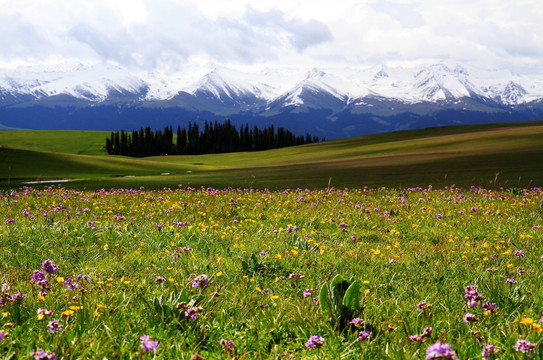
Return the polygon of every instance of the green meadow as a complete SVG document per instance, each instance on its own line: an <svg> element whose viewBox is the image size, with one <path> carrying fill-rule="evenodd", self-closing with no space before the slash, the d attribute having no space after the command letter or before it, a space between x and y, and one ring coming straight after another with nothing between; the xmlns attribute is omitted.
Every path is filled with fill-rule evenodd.
<svg viewBox="0 0 543 360"><path fill-rule="evenodd" d="M434 128L372 135L267 151L190 156L165 156L140 159L107 155L104 148L107 132L73 131L0 131L0 188L19 187L29 181L70 179L65 185L74 188L150 187L154 188L173 187L182 184L194 186L279 188L294 187L322 188L329 185L338 187L363 185L400 187L433 184L439 185L454 184L462 185L527 186L543 183L543 140L543 122L518 123Z"/></svg>
<svg viewBox="0 0 543 360"><path fill-rule="evenodd" d="M543 329L542 277L543 251L543 216L541 188L493 190L478 187L416 188L406 189L374 188L310 190L220 190L187 187L159 190L70 190L57 186L0 193L0 355L6 359L464 359L518 359L541 358Z"/></svg>
<svg viewBox="0 0 543 360"><path fill-rule="evenodd" d="M190 156L165 156L140 159L106 155L103 147L107 133L74 131L0 131L0 243L0 359L238 359L539 359L543 357L543 140L543 122L424 129L373 135L261 152Z"/></svg>

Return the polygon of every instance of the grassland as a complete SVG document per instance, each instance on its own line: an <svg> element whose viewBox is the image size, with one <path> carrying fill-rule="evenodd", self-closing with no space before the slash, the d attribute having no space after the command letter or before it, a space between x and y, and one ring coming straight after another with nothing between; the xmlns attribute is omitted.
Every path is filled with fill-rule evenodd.
<svg viewBox="0 0 543 360"><path fill-rule="evenodd" d="M102 154L100 133L70 132L71 140L61 143L67 132L0 132L0 187L11 191L0 191L0 358L11 359L408 359L543 359L543 140L543 122L485 126L441 128L382 134L263 152L192 156L168 156L137 159ZM70 178L70 182L19 187L29 180Z"/></svg>
<svg viewBox="0 0 543 360"><path fill-rule="evenodd" d="M154 188L173 187L182 184L194 186L279 188L296 187L323 188L330 184L337 187L366 185L403 187L412 186L456 184L465 186L475 184L490 186L523 186L543 184L543 122L500 124L438 128L373 135L261 152L189 156L167 156L138 159L106 155L103 146L107 133L101 132L32 131L0 132L0 163L0 188L21 186L25 181L51 179L71 179L68 186L73 188L150 187Z"/></svg>
<svg viewBox="0 0 543 360"><path fill-rule="evenodd" d="M439 359L491 359L490 350L503 359L541 358L543 329L542 277L543 231L542 188L489 190L477 187L455 188L307 190L276 191L195 189L188 187L160 190L75 191L54 186L38 190L25 189L0 196L0 355L7 359L45 358L74 359ZM338 275L353 285L346 292L336 279ZM440 350L448 357L433 355L432 349ZM331 300L326 291L337 287Z"/></svg>

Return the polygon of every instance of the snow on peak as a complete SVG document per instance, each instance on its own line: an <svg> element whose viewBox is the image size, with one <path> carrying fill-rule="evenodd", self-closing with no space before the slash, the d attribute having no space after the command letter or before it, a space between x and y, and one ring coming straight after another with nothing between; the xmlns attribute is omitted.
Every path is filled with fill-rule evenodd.
<svg viewBox="0 0 543 360"><path fill-rule="evenodd" d="M26 67L17 69L13 72L0 71L0 86L14 92L35 96L37 98L62 94L67 94L75 97L93 101L102 101L114 92L123 93L137 93L146 87L145 82L120 67L107 64L101 64L89 66L80 64L74 67L67 66L45 67Z"/></svg>
<svg viewBox="0 0 543 360"><path fill-rule="evenodd" d="M347 103L357 102L366 97L390 98L408 103L445 101L476 95L509 105L514 105L543 98L543 78L517 76L506 70L484 70L451 62L442 63L406 68L380 65L367 68L345 69L325 69L313 68L308 71L292 68L267 68L257 71L241 71L209 64L188 64L175 73L154 72L134 74L118 66L107 64L86 65L77 63L45 66L22 67L17 69L0 69L0 92L29 95L37 98L61 94L67 94L92 101L103 101L116 94L133 94L139 99L150 99L165 100L173 97L182 91L192 94L205 92L222 101L230 99L249 98L258 99L270 103L281 99L283 106L304 104L304 93L325 94Z"/></svg>

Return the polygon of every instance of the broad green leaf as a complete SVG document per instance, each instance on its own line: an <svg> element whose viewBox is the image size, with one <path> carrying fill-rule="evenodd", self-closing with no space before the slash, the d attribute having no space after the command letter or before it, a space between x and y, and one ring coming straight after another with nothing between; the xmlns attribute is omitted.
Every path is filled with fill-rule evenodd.
<svg viewBox="0 0 543 360"><path fill-rule="evenodd" d="M322 312L326 312L331 315L331 309L330 294L327 283L324 283L319 293L319 302Z"/></svg>
<svg viewBox="0 0 543 360"><path fill-rule="evenodd" d="M330 290L331 290L344 280L342 276L338 274L332 280L330 284Z"/></svg>
<svg viewBox="0 0 543 360"><path fill-rule="evenodd" d="M360 305L360 286L358 282L354 281L349 287L346 292L344 296L343 302L344 306L353 310L358 310Z"/></svg>

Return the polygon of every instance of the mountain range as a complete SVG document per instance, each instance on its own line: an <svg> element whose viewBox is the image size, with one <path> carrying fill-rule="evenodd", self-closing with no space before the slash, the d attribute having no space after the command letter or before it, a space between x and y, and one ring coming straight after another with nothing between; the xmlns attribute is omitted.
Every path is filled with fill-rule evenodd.
<svg viewBox="0 0 543 360"><path fill-rule="evenodd" d="M506 70L484 70L454 63L438 63L408 68L380 66L326 70L320 69L302 70L283 68L268 68L257 71L240 71L212 65L202 66L186 66L179 72L167 74L158 72L138 73L112 64L36 66L13 69L0 69L0 129L46 129L131 130L149 126L156 129L166 126L186 126L189 122L222 121L228 118L235 124L247 123L251 125L268 126L272 124L284 127L298 134L308 133L329 139L396 130L448 125L494 122L535 120L543 119L543 77L517 76Z"/></svg>

